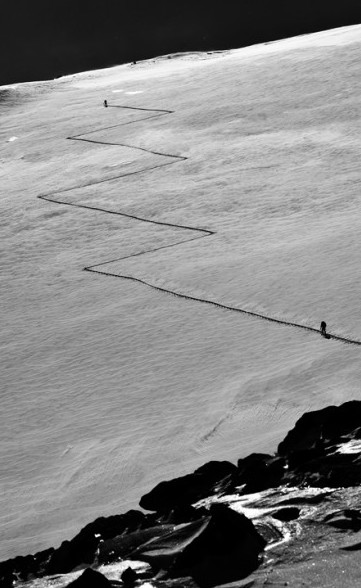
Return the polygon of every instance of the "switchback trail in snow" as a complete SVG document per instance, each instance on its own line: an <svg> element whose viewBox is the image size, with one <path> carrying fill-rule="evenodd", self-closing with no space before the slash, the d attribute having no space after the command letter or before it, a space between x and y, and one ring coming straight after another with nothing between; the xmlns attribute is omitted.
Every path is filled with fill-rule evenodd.
<svg viewBox="0 0 361 588"><path fill-rule="evenodd" d="M106 130L160 117L175 113L171 110L155 109L118 105L108 105L108 108L116 108L147 112L154 114L130 121L99 128L91 131L67 137L70 140L88 142L101 145L125 147L172 159L164 163L142 168L136 171L120 174L100 180L82 184L51 192L44 195L39 195L38 198L55 204L64 205L115 215L156 225L197 232L197 236L159 247L143 251L82 268L86 271L106 276L114 277L132 281L149 287L160 292L167 293L182 299L203 303L226 310L261 319L284 326L288 326L316 333L320 336L320 330L313 327L277 318L259 313L182 293L155 285L140 278L132 276L113 273L99 268L117 261L121 261L142 255L177 246L189 242L216 234L216 232L208 229L153 220L122 212L108 210L103 208L63 201L53 197L56 195L108 182L117 179L143 173L171 165L189 159L186 157L157 151L124 143L101 141L88 138L92 134ZM335 335L328 333L326 338L345 343L361 346L361 341Z"/></svg>

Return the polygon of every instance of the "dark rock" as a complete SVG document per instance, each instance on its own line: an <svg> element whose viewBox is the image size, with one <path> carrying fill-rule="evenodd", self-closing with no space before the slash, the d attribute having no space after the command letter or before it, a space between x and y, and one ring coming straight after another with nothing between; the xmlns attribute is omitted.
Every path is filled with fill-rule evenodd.
<svg viewBox="0 0 361 588"><path fill-rule="evenodd" d="M300 513L300 509L296 507L290 507L288 508L281 508L276 511L272 513L272 517L283 522L287 522L299 518Z"/></svg>
<svg viewBox="0 0 361 588"><path fill-rule="evenodd" d="M73 583L68 584L66 588L111 588L112 584L107 578L100 573L88 567L77 579L72 582Z"/></svg>
<svg viewBox="0 0 361 588"><path fill-rule="evenodd" d="M350 551L357 551L361 550L361 542L355 542L357 543L348 544L341 547L340 548L341 550Z"/></svg>
<svg viewBox="0 0 361 588"><path fill-rule="evenodd" d="M359 429L361 425L361 401L351 401L345 403L340 406L330 406L321 410L305 413L296 423L295 427L288 433L286 437L278 446L278 455L288 456L293 452L324 447L330 444L335 444L341 441L341 436L345 440L359 434Z"/></svg>
<svg viewBox="0 0 361 588"><path fill-rule="evenodd" d="M338 487L355 486L361 484L361 455L357 453L351 453L337 451L340 445L352 440L359 439L361 419L361 401L350 401L338 407L334 406L304 414L279 446L278 452L288 463L281 483L296 485L308 485L320 487Z"/></svg>
<svg viewBox="0 0 361 588"><path fill-rule="evenodd" d="M266 544L264 540L257 532L252 522L244 516L221 504L213 504L210 509L211 519L203 533L197 537L192 543L188 544L177 559L171 571L171 575L178 575L180 570L187 573L202 587L206 587L242 579L257 567L259 563L259 555L263 550Z"/></svg>
<svg viewBox="0 0 361 588"><path fill-rule="evenodd" d="M139 547L155 539L158 539L170 533L174 530L174 524L168 524L162 525L160 524L146 529L142 529L129 533L125 533L101 543L99 547L99 553L98 558L99 564L107 564L118 560L127 558Z"/></svg>
<svg viewBox="0 0 361 588"><path fill-rule="evenodd" d="M281 482L284 472L284 468L286 460L277 456L272 456L265 454L254 453L238 461L238 468L237 483L240 485L245 484L243 493L251 493L278 486Z"/></svg>
<svg viewBox="0 0 361 588"><path fill-rule="evenodd" d="M307 461L306 454L303 455L303 460L297 458L297 467L289 467L282 482L296 486L307 485L318 487L337 487L358 486L361 482L361 459L359 454L346 454L338 453L335 447L331 447L329 453L318 454L313 452L310 453L311 458ZM293 459L296 454L293 453L289 463L294 463Z"/></svg>
<svg viewBox="0 0 361 588"><path fill-rule="evenodd" d="M68 573L81 564L92 564L100 544L106 539L117 536L126 531L131 532L137 529L152 523L148 521L146 515L138 511L132 510L124 514L99 518L85 527L70 541L64 541L59 548L54 551L46 568L46 574Z"/></svg>
<svg viewBox="0 0 361 588"><path fill-rule="evenodd" d="M324 518L324 522L331 526L339 529L344 530L360 531L361 527L361 515L360 511L353 509L346 509L332 513L331 513Z"/></svg>
<svg viewBox="0 0 361 588"><path fill-rule="evenodd" d="M0 563L0 582L5 581L4 578L7 578L14 574L21 580L24 581L31 577L35 577L44 575L47 564L54 550L55 549L51 548L37 553L33 555L21 556L11 559L5 561Z"/></svg>
<svg viewBox="0 0 361 588"><path fill-rule="evenodd" d="M281 539L280 526L269 517L253 526L251 521L222 504L213 504L209 510L192 506L198 500L227 492L235 492L240 485L243 493L256 492L281 485L330 487L353 486L361 485L361 453L339 451L340 445L361 438L361 402L352 401L338 407L332 407L306 414L300 419L279 446L279 455L254 454L239 460L237 467L228 462L209 462L189 475L161 483L141 499L141 507L154 511L149 515L134 510L121 515L99 518L85 527L71 541L64 541L58 549L52 549L0 563L0 583L8 587L15 575L21 581L52 574L67 573L84 564L109 563L121 558L139 559L149 563L156 571L165 570L167 581L182 582L181 578L191 577L193 582L204 588L246 577L258 564L258 557L267 542L271 544ZM298 518L301 504L318 504L331 499L329 490L312 496L296 495L301 491L294 489L291 497L285 497L282 490L263 494L257 506L265 506L275 519L289 521ZM361 513L357 508L338 510L325 517L326 505L321 505L317 522L337 529L356 532L361 530ZM355 543L343 548L347 551L359 550L360 541L355 537ZM344 503L338 502L335 507L341 509ZM331 530L323 528L323 533L331 534ZM358 508L359 502L348 502ZM277 508L282 505L290 508Z"/></svg>
<svg viewBox="0 0 361 588"><path fill-rule="evenodd" d="M151 541L134 552L131 557L147 561L156 569L167 569L170 577L191 576L198 585L202 588L233 581L244 578L259 565L259 555L264 549L266 542L257 532L252 522L243 515L236 512L222 504L213 504L210 509L210 516L202 520L193 522L186 526L180 526L171 533L158 540Z"/></svg>
<svg viewBox="0 0 361 588"><path fill-rule="evenodd" d="M13 588L16 580L17 580L17 577L12 573L11 573L4 575L0 580L0 588Z"/></svg>
<svg viewBox="0 0 361 588"><path fill-rule="evenodd" d="M171 510L177 507L189 505L201 499L212 495L220 491L224 491L229 487L233 487L233 477L237 471L236 466L226 461L219 462L212 461L197 469L194 473L168 481L161 482L152 490L141 498L140 502L140 506L147 510L162 512Z"/></svg>
<svg viewBox="0 0 361 588"><path fill-rule="evenodd" d="M182 506L179 506L169 511L160 513L155 513L155 515L148 515L151 516L155 516L155 521L164 524L177 524L195 521L208 515L207 509L203 507L195 508L190 505L186 505Z"/></svg>
<svg viewBox="0 0 361 588"><path fill-rule="evenodd" d="M130 567L128 567L121 575L121 579L124 585L127 586L134 586L135 583L137 579L137 573Z"/></svg>
<svg viewBox="0 0 361 588"><path fill-rule="evenodd" d="M148 562L157 572L161 570L168 570L174 563L178 555L182 552L185 547L197 537L202 534L209 524L211 517L208 512L208 516L204 518L185 525L179 525L171 528L169 532L159 537L155 537L151 540L139 545L140 546L127 556L137 560ZM185 576L189 574L182 574Z"/></svg>

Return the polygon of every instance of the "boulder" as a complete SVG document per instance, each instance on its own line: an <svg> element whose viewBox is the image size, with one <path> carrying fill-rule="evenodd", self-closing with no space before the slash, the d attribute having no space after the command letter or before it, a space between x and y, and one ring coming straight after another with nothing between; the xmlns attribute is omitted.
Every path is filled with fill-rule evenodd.
<svg viewBox="0 0 361 588"><path fill-rule="evenodd" d="M121 575L121 579L124 585L125 586L129 587L134 585L137 579L137 573L130 567L128 567Z"/></svg>
<svg viewBox="0 0 361 588"><path fill-rule="evenodd" d="M290 460L290 465L283 479L283 483L298 486L307 485L317 487L341 487L358 486L361 482L361 456L358 454L344 454L337 452L337 447L331 445L328 452L319 452L315 449L308 452L302 452L302 459L297 452L291 455Z"/></svg>
<svg viewBox="0 0 361 588"><path fill-rule="evenodd" d="M13 573L9 573L2 576L0 580L0 587L3 588L13 588L17 579L17 575L16 577Z"/></svg>
<svg viewBox="0 0 361 588"><path fill-rule="evenodd" d="M133 557L149 562L156 569L166 569L170 578L189 576L202 588L207 588L215 585L238 580L244 578L259 565L259 555L264 549L266 542L256 530L252 522L242 515L222 504L213 504L210 509L209 516L201 520L185 525L181 525L172 532L158 540L151 541L139 548L133 553Z"/></svg>
<svg viewBox="0 0 361 588"><path fill-rule="evenodd" d="M233 477L237 472L236 466L229 462L225 461L212 461L197 469L194 473L168 481L161 482L152 490L141 498L140 502L140 506L146 510L161 512L166 512L178 507L183 507L189 505L203 498L207 497L224 490L229 487L233 487Z"/></svg>
<svg viewBox="0 0 361 588"><path fill-rule="evenodd" d="M178 524L191 522L207 516L208 512L206 508L200 507L195 508L190 505L182 505L174 508L166 512L155 513L152 515L147 515L150 517L154 517L155 522L158 522L162 524Z"/></svg>
<svg viewBox="0 0 361 588"><path fill-rule="evenodd" d="M284 467L286 462L283 457L273 456L265 454L253 453L245 458L238 460L237 469L238 467L237 480L238 485L244 485L243 493L251 493L278 486L281 482L284 472Z"/></svg>
<svg viewBox="0 0 361 588"><path fill-rule="evenodd" d="M97 519L83 528L72 540L63 542L60 547L53 552L46 567L46 574L68 573L81 564L92 564L95 560L95 556L100 544L105 540L125 532L129 532L152 523L148 521L146 515L139 511L131 510L124 514L107 517L102 517Z"/></svg>
<svg viewBox="0 0 361 588"><path fill-rule="evenodd" d="M20 556L5 561L0 563L0 586L3 582L14 574L22 581L26 581L28 578L40 576L44 575L46 567L54 550L55 549L51 548L32 555Z"/></svg>
<svg viewBox="0 0 361 588"><path fill-rule="evenodd" d="M319 487L340 487L355 486L361 484L361 454L357 450L343 451L339 450L342 445L360 438L361 414L361 401L349 401L338 407L330 406L322 410L306 413L299 419L294 427L280 444L278 450L279 455L286 460L287 466L282 483L294 485L307 485Z"/></svg>
<svg viewBox="0 0 361 588"><path fill-rule="evenodd" d="M173 531L175 527L173 524L161 524L145 529L141 529L129 533L127 532L103 542L99 545L98 564L108 564L121 559L127 559L141 546L153 540L157 540Z"/></svg>
<svg viewBox="0 0 361 588"><path fill-rule="evenodd" d="M361 423L361 401L351 401L345 403L340 406L330 406L323 409L306 413L297 421L295 427L288 433L286 437L278 446L278 454L282 456L288 456L294 452L316 448L338 443L349 438L359 438Z"/></svg>
<svg viewBox="0 0 361 588"><path fill-rule="evenodd" d="M78 578L69 584L68 584L66 588L111 588L112 586L111 582L104 576L100 573L88 567Z"/></svg>

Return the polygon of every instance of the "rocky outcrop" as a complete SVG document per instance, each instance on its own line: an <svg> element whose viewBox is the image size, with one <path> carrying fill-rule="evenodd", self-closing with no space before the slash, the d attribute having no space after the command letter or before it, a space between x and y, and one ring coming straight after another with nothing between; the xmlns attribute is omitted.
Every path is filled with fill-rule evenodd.
<svg viewBox="0 0 361 588"><path fill-rule="evenodd" d="M258 565L259 557L265 546L266 542L246 517L221 504L213 504L205 516L188 524L170 525L159 525L145 530L119 536L102 544L99 553L99 563L107 563L111 561L133 559L148 562L155 572L166 569L168 578L192 577L199 586L211 586L243 578Z"/></svg>
<svg viewBox="0 0 361 588"><path fill-rule="evenodd" d="M64 541L58 549L54 550L45 568L45 572L49 574L68 573L81 564L89 564L93 563L99 544L110 537L117 535L126 531L130 533L137 529L150 526L151 522L142 512L131 510L124 514L99 518L85 527L70 541Z"/></svg>
<svg viewBox="0 0 361 588"><path fill-rule="evenodd" d="M266 546L266 541L259 535L251 521L243 515L236 512L222 504L213 504L210 509L210 516L206 525L193 541L186 542L182 551L178 547L178 552L169 570L170 577L185 576L190 575L200 587L205 588L238 580L248 576L259 564L259 556Z"/></svg>
<svg viewBox="0 0 361 588"><path fill-rule="evenodd" d="M168 481L162 482L155 487L152 491L142 497L140 501L140 506L147 510L161 512L168 511L176 507L183 507L196 502L201 499L221 491L225 491L234 485L233 477L237 472L237 468L232 463L225 461L220 462L212 461L197 469L194 473Z"/></svg>
<svg viewBox="0 0 361 588"><path fill-rule="evenodd" d="M340 406L330 406L323 409L306 413L297 421L295 427L287 434L285 438L278 446L278 454L282 456L296 454L303 451L310 451L319 449L340 443L346 440L357 438L361 438L361 401L351 401L345 403Z"/></svg>
<svg viewBox="0 0 361 588"><path fill-rule="evenodd" d="M280 444L278 448L278 455L285 459L287 470L282 478L282 483L289 483L294 485L305 484L318 487L328 486L332 487L360 485L361 481L361 452L352 449L352 444L360 443L361 449L361 403L357 401L352 401L344 404L339 407L331 406L324 409L304 414Z"/></svg>
<svg viewBox="0 0 361 588"><path fill-rule="evenodd" d="M111 582L102 574L88 567L78 578L69 584L68 583L68 588L111 588L112 586Z"/></svg>
<svg viewBox="0 0 361 588"><path fill-rule="evenodd" d="M13 577L13 574L20 580L26 581L28 577L35 576L43 576L46 572L47 566L52 554L54 553L54 548L49 548L49 549L39 552L33 555L19 556L0 563L0 586L2 586L1 582Z"/></svg>
<svg viewBox="0 0 361 588"><path fill-rule="evenodd" d="M94 570L88 569L71 585L79 588L83 585L105 587L110 585L141 586L143 579L150 579L158 588L207 588L235 581L239 583L251 573L255 577L266 543L273 546L272 557L281 549L286 537L290 538L294 528L294 541L287 547L287 557L280 555L280 570L290 556L298 557L298 550L309 557L315 557L320 539L349 557L360 550L361 515L359 500L359 486L361 482L361 402L354 401L304 414L279 446L276 455L254 453L239 460L237 466L227 462L209 462L188 475L160 483L140 500L140 505L152 513L133 510L124 514L98 519L86 526L71 541L64 541L59 548L9 560L0 564L0 581L2 586L11 586L15 578L25 580L52 574L62 574L87 566L95 567L124 560L144 561L145 571L138 574L128 569L117 582L109 582ZM234 501L238 511L250 506L257 514L254 522L230 507ZM340 534L355 534L354 538L338 545ZM316 567L318 571L326 564L321 559Z"/></svg>
<svg viewBox="0 0 361 588"><path fill-rule="evenodd" d="M124 585L125 586L130 587L134 585L137 579L137 573L130 567L128 567L121 575L121 579Z"/></svg>
<svg viewBox="0 0 361 588"><path fill-rule="evenodd" d="M238 460L237 484L244 485L244 493L248 493L257 492L269 488L278 486L281 482L284 472L286 461L283 457L267 455L268 454L251 454L245 458Z"/></svg>

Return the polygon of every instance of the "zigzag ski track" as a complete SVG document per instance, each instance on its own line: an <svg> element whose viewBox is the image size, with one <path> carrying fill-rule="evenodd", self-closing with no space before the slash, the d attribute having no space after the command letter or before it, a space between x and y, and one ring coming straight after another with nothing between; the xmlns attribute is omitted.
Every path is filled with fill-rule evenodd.
<svg viewBox="0 0 361 588"><path fill-rule="evenodd" d="M132 281L149 287L159 292L170 294L181 299L207 304L221 309L238 313L277 324L305 330L320 335L320 330L313 327L276 318L270 316L240 308L219 303L215 301L188 295L154 285L137 277L112 273L100 268L111 263L173 247L202 238L213 236L216 232L203 228L182 225L149 219L126 213L107 210L100 207L94 207L82 204L71 203L54 198L53 196L63 193L108 182L113 180L143 173L171 165L188 159L187 157L161 152L123 143L99 141L88 138L92 134L109 129L137 123L175 113L171 110L153 109L119 105L108 105L108 108L117 108L145 112L154 114L130 121L100 128L76 135L67 137L68 140L88 142L101 145L116 146L139 150L155 155L173 159L172 161L152 166L135 171L116 175L106 179L79 185L37 196L40 199L52 203L116 215L131 219L156 225L197 232L197 236L153 249L143 251L83 268L86 271L98 274ZM328 333L328 338L343 343L361 346L361 341L356 340Z"/></svg>

